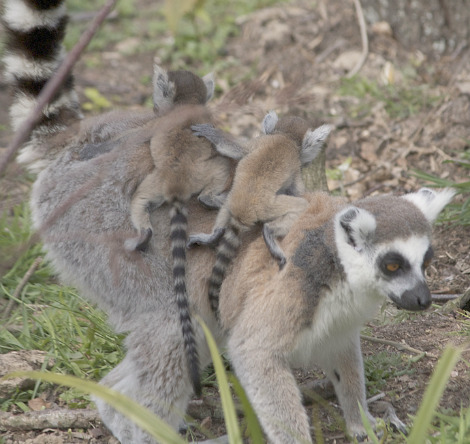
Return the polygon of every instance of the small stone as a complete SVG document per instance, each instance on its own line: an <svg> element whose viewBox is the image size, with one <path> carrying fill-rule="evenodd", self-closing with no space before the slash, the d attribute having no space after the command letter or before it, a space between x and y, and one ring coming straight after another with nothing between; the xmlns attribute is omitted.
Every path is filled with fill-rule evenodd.
<svg viewBox="0 0 470 444"><path fill-rule="evenodd" d="M372 33L378 35L391 36L393 35L393 31L389 23L385 21L381 21L374 23L371 28Z"/></svg>

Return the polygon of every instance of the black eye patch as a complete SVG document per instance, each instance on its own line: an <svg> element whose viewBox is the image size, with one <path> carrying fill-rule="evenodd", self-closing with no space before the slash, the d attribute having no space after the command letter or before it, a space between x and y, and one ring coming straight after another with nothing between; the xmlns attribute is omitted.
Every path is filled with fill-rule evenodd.
<svg viewBox="0 0 470 444"><path fill-rule="evenodd" d="M424 256L422 267L424 269L428 267L431 262L434 256L434 252L432 247L430 246Z"/></svg>
<svg viewBox="0 0 470 444"><path fill-rule="evenodd" d="M381 271L385 276L392 277L400 275L405 272L406 272L411 268L409 262L400 254L396 252L388 252L383 256L378 259L378 266Z"/></svg>

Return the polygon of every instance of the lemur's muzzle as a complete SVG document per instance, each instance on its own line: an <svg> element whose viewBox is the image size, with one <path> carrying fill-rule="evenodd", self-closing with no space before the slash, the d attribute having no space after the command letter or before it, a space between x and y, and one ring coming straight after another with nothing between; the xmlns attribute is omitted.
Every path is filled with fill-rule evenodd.
<svg viewBox="0 0 470 444"><path fill-rule="evenodd" d="M405 291L399 296L392 294L389 295L390 299L394 302L401 308L413 311L418 311L427 309L431 304L431 294L428 287L425 282L420 282L411 289Z"/></svg>

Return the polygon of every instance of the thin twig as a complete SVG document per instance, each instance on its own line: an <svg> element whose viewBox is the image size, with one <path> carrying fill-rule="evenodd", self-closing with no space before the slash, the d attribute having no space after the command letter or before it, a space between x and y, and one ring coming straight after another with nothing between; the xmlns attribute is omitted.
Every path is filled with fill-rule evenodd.
<svg viewBox="0 0 470 444"><path fill-rule="evenodd" d="M397 342L383 339L366 335L361 334L361 339L366 340L370 342L378 343L395 347L399 350L406 351L414 354L427 356L428 357L436 358L436 356L430 353L419 350L402 343Z"/></svg>
<svg viewBox="0 0 470 444"><path fill-rule="evenodd" d="M440 301L444 302L457 299L463 295L461 294L431 294L431 297L433 301Z"/></svg>
<svg viewBox="0 0 470 444"><path fill-rule="evenodd" d="M14 307L16 302L20 297L22 291L43 260L42 257L37 257L26 273L16 288L11 299L10 300L4 312L2 317L4 321L9 318L10 314Z"/></svg>
<svg viewBox="0 0 470 444"><path fill-rule="evenodd" d="M367 403L369 404L377 401L385 397L386 396L384 392L380 392L382 393L378 393L378 394L367 399Z"/></svg>
<svg viewBox="0 0 470 444"><path fill-rule="evenodd" d="M0 161L0 176L3 174L11 158L22 144L27 141L35 126L39 121L44 108L51 100L60 88L65 80L72 70L78 59L93 37L107 16L114 6L117 0L109 0L105 6L100 10L91 24L88 29L84 32L75 46L65 58L52 78L46 84L37 99L36 106L15 134L12 141L7 148L6 153Z"/></svg>
<svg viewBox="0 0 470 444"><path fill-rule="evenodd" d="M350 78L358 73L364 64L367 58L369 50L368 43L368 39L366 25L362 8L359 0L353 0L354 6L355 4L356 13L360 29L361 38L362 44L362 50L361 57L356 64L352 69L345 77Z"/></svg>

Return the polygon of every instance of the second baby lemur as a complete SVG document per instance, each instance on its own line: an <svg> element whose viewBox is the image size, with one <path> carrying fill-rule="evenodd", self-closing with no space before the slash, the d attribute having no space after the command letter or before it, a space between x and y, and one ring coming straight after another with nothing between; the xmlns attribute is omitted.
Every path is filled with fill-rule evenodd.
<svg viewBox="0 0 470 444"><path fill-rule="evenodd" d="M217 246L217 256L209 282L209 297L212 309L217 313L218 299L220 288L228 266L238 250L241 233L251 229L256 223L263 222L263 236L270 253L278 262L280 269L286 264L286 258L275 237L285 236L293 222L307 206L307 201L301 196L305 190L301 175L301 169L315 159L332 128L330 125L323 125L312 131L309 125L302 117L286 116L279 119L275 112L271 111L263 118L262 127L264 134L251 141L245 149L246 154L239 162L236 169L233 184L225 202L219 212L211 234L194 234L189 237L188 247L197 244ZM221 150L234 145L220 130L208 125L194 126L195 133L208 139Z"/></svg>

